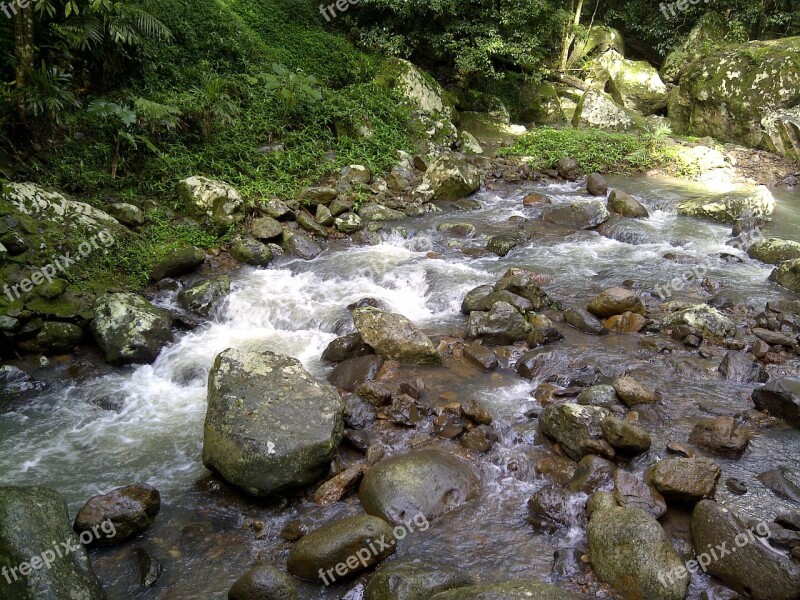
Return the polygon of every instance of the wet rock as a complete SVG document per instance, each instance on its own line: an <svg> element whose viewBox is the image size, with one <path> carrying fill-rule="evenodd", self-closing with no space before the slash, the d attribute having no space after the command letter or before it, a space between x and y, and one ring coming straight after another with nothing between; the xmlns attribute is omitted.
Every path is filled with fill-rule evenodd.
<svg viewBox="0 0 800 600"><path fill-rule="evenodd" d="M334 223L335 228L339 231L346 234L352 234L358 231L362 228L362 221L360 217L353 213L347 212L335 218Z"/></svg>
<svg viewBox="0 0 800 600"><path fill-rule="evenodd" d="M717 484L722 471L719 465L713 460L704 458L668 458L652 464L645 473L645 481L661 493L666 499L694 503L704 499L714 499Z"/></svg>
<svg viewBox="0 0 800 600"><path fill-rule="evenodd" d="M608 208L612 211L622 216L632 218L649 218L649 213L643 205L631 195L619 190L612 190L608 199Z"/></svg>
<svg viewBox="0 0 800 600"><path fill-rule="evenodd" d="M334 226L335 218L331 211L327 206L323 205L318 205L315 214L315 219L318 223L324 227L329 227Z"/></svg>
<svg viewBox="0 0 800 600"><path fill-rule="evenodd" d="M630 376L623 376L614 380L613 387L618 396L627 406L632 407L641 404L652 404L658 402L658 396L656 392L638 382Z"/></svg>
<svg viewBox="0 0 800 600"><path fill-rule="evenodd" d="M49 354L56 354L69 353L79 347L84 337L84 332L79 326L69 323L53 321L46 321L33 338L21 342L17 345L22 351Z"/></svg>
<svg viewBox="0 0 800 600"><path fill-rule="evenodd" d="M287 561L287 570L293 575L301 579L329 584L352 576L382 561L396 551L396 542L391 525L381 518L368 515L359 515L330 522L311 532L295 543L290 552ZM374 552L370 546L371 542L378 551Z"/></svg>
<svg viewBox="0 0 800 600"><path fill-rule="evenodd" d="M430 600L580 600L579 596L542 582L521 580L504 583L480 585L461 587L434 595Z"/></svg>
<svg viewBox="0 0 800 600"><path fill-rule="evenodd" d="M390 390L381 384L373 381L374 382L367 382L358 387L357 392L359 396L371 404L376 407L380 407L388 405L391 403L392 394Z"/></svg>
<svg viewBox="0 0 800 600"><path fill-rule="evenodd" d="M603 321L604 327L611 332L626 334L631 334L640 332L647 324L647 319L641 315L631 312L627 312L620 315L615 315Z"/></svg>
<svg viewBox="0 0 800 600"><path fill-rule="evenodd" d="M475 234L476 230L474 225L467 223L442 223L437 226L437 231L456 237L469 237Z"/></svg>
<svg viewBox="0 0 800 600"><path fill-rule="evenodd" d="M378 222L397 221L405 218L405 213L387 207L376 203L369 203L359 208L358 213L363 222Z"/></svg>
<svg viewBox="0 0 800 600"><path fill-rule="evenodd" d="M360 335L356 333L338 338L332 341L326 348L322 355L323 360L336 363L342 362L349 359L367 355L372 353L371 348L364 343Z"/></svg>
<svg viewBox="0 0 800 600"><path fill-rule="evenodd" d="M533 348L554 343L560 341L564 337L549 318L541 314L528 314L527 319L533 329L526 339L526 343L529 347Z"/></svg>
<svg viewBox="0 0 800 600"><path fill-rule="evenodd" d="M586 406L599 406L610 410L620 406L620 400L614 388L608 385L596 385L588 388L580 393L577 400L578 404Z"/></svg>
<svg viewBox="0 0 800 600"><path fill-rule="evenodd" d="M543 518L555 523L562 525L570 525L573 521L580 522L580 516L572 514L570 503L570 495L567 490L558 485L550 484L536 491L528 501L527 505L530 512L534 517Z"/></svg>
<svg viewBox="0 0 800 600"><path fill-rule="evenodd" d="M484 301L488 296L494 292L494 287L490 285L485 285L475 288L466 294L461 306L461 312L468 315L475 311L486 310Z"/></svg>
<svg viewBox="0 0 800 600"><path fill-rule="evenodd" d="M375 379L384 362L383 358L373 355L367 355L345 360L339 363L328 375L328 381L337 388L343 389L349 392L354 392L364 383Z"/></svg>
<svg viewBox="0 0 800 600"><path fill-rule="evenodd" d="M283 232L283 227L280 222L270 216L259 218L254 220L251 229L251 233L255 239L263 241L273 240L281 236Z"/></svg>
<svg viewBox="0 0 800 600"><path fill-rule="evenodd" d="M595 455L590 454L581 459L575 472L568 485L569 491L573 493L580 492L590 494L600 491L612 491L614 488L614 477L617 469L613 463L605 459Z"/></svg>
<svg viewBox="0 0 800 600"><path fill-rule="evenodd" d="M535 193L527 194L523 199L523 205L527 207L540 205L545 204L552 204L553 200L548 196Z"/></svg>
<svg viewBox="0 0 800 600"><path fill-rule="evenodd" d="M641 428L627 421L612 415L603 420L601 426L604 438L616 449L621 450L625 452L638 453L646 452L650 447L652 442L649 434Z"/></svg>
<svg viewBox="0 0 800 600"><path fill-rule="evenodd" d="M800 259L795 259L786 262L779 266L770 274L769 279L794 292L800 294Z"/></svg>
<svg viewBox="0 0 800 600"><path fill-rule="evenodd" d="M786 334L779 331L774 331L762 328L753 328L752 333L762 341L763 341L770 345L782 345L790 348L794 346L797 342L790 334Z"/></svg>
<svg viewBox="0 0 800 600"><path fill-rule="evenodd" d="M30 600L79 598L83 600L104 600L106 596L98 579L93 571L86 551L70 525L67 504L60 494L52 490L39 487L0 487L0 551L5 565L12 569L2 582L1 597L16 600ZM41 557L55 554L53 545L59 543L70 544L71 552L60 553L46 564Z"/></svg>
<svg viewBox="0 0 800 600"><path fill-rule="evenodd" d="M587 178L587 191L594 196L605 196L608 191L608 186L604 177L597 173L592 173Z"/></svg>
<svg viewBox="0 0 800 600"><path fill-rule="evenodd" d="M486 249L500 257L506 257L513 249L527 241L527 236L521 232L516 233L496 235L489 238Z"/></svg>
<svg viewBox="0 0 800 600"><path fill-rule="evenodd" d="M727 380L742 383L766 382L769 377L765 370L751 359L746 353L730 351L724 357L718 369L719 373Z"/></svg>
<svg viewBox="0 0 800 600"><path fill-rule="evenodd" d="M544 221L552 224L575 229L591 229L600 225L608 219L610 215L603 203L597 200L592 200L564 205L549 206L544 208L542 215Z"/></svg>
<svg viewBox="0 0 800 600"><path fill-rule="evenodd" d="M472 578L468 575L451 567L419 560L407 559L402 561L394 561L382 564L370 579L365 591L364 600L427 600L437 593L472 584Z"/></svg>
<svg viewBox="0 0 800 600"><path fill-rule="evenodd" d="M800 380L785 377L776 378L753 392L752 399L757 409L767 411L770 415L785 419L795 427L800 429Z"/></svg>
<svg viewBox="0 0 800 600"><path fill-rule="evenodd" d="M800 243L794 241L771 238L756 240L747 250L749 256L764 263L778 265L786 261L800 259Z"/></svg>
<svg viewBox="0 0 800 600"><path fill-rule="evenodd" d="M498 439L497 435L492 427L488 425L479 425L478 427L474 427L468 431L461 437L459 441L462 447L475 452L488 452L494 446Z"/></svg>
<svg viewBox="0 0 800 600"><path fill-rule="evenodd" d="M163 568L160 562L145 548L137 548L136 551L137 560L139 564L140 572L140 583L143 587L148 588L153 587L159 580L163 572Z"/></svg>
<svg viewBox="0 0 800 600"><path fill-rule="evenodd" d="M150 273L150 279L153 281L158 281L167 277L175 277L189 273L195 270L205 259L205 254L199 249L192 247L181 247L171 251L162 259L152 266Z"/></svg>
<svg viewBox="0 0 800 600"><path fill-rule="evenodd" d="M228 481L257 496L265 496L288 487L307 485L317 479L327 468L342 438L343 424L343 407L338 394L330 385L316 381L297 360L269 352L245 352L230 348L217 356L209 376L208 403L202 461L209 468L218 472Z"/></svg>
<svg viewBox="0 0 800 600"><path fill-rule="evenodd" d="M691 520L691 534L694 547L700 549L716 548L715 556L708 556L708 572L736 591L756 600L797 600L800 588L800 568L788 558L772 551L750 536L745 526L733 512L709 500L702 500L694 509Z"/></svg>
<svg viewBox="0 0 800 600"><path fill-rule="evenodd" d="M228 600L297 600L298 596L295 586L291 578L286 574L272 565L258 564L247 571L235 582L228 592Z"/></svg>
<svg viewBox="0 0 800 600"><path fill-rule="evenodd" d="M694 444L719 453L732 453L737 454L743 452L749 442L749 431L745 428L740 428L733 417L718 417L701 419L693 428L689 438L690 443Z"/></svg>
<svg viewBox="0 0 800 600"><path fill-rule="evenodd" d="M601 453L603 447L600 443L602 436L601 422L610 415L607 410L599 407L585 406L569 403L549 406L543 410L539 417L539 422L543 433L560 444L566 454L575 460L579 460L585 455L595 453ZM613 457L613 449L609 446L602 454Z"/></svg>
<svg viewBox="0 0 800 600"><path fill-rule="evenodd" d="M795 509L795 510L779 515L775 518L775 523L776 523L790 530L796 531L800 531L800 509Z"/></svg>
<svg viewBox="0 0 800 600"><path fill-rule="evenodd" d="M201 282L190 287L180 292L178 296L178 302L185 309L205 317L209 317L213 312L219 302L230 290L231 282L230 278L224 275L220 275L206 281Z"/></svg>
<svg viewBox="0 0 800 600"><path fill-rule="evenodd" d="M452 439L457 437L463 433L468 425L468 421L463 417L460 404L456 403L451 403L444 407L440 407L436 409L436 414L433 423L433 430L436 435L448 439Z"/></svg>
<svg viewBox="0 0 800 600"><path fill-rule="evenodd" d="M395 525L423 514L430 521L476 497L480 488L480 483L468 464L439 450L418 450L386 459L374 466L365 476L359 492L360 498L366 512L386 519Z"/></svg>
<svg viewBox="0 0 800 600"><path fill-rule="evenodd" d="M614 475L614 489L613 496L616 504L628 508L633 508L643 510L657 519L664 515L667 509L666 501L660 493L631 473L618 469Z"/></svg>
<svg viewBox="0 0 800 600"><path fill-rule="evenodd" d="M736 335L736 325L717 310L706 305L697 305L674 312L665 319L663 325L665 329L674 329L681 325L687 325L694 328L704 337L713 337L722 339Z"/></svg>
<svg viewBox="0 0 800 600"><path fill-rule="evenodd" d="M738 219L746 214L750 216L770 216L775 208L775 199L765 185L749 188L742 188L708 197L686 200L678 204L677 208L678 214L705 218L724 223L733 223Z"/></svg>
<svg viewBox="0 0 800 600"><path fill-rule="evenodd" d="M354 465L345 470L327 481L320 486L314 494L314 502L320 506L328 506L337 502L353 489L358 486L369 467L364 463Z"/></svg>
<svg viewBox="0 0 800 600"><path fill-rule="evenodd" d="M294 214L287 204L278 199L270 199L265 202L261 208L264 214L277 220L284 220L293 219Z"/></svg>
<svg viewBox="0 0 800 600"><path fill-rule="evenodd" d="M655 518L642 510L610 506L593 512L587 529L592 567L599 578L631 598L646 598L664 600L683 600L686 594L689 581L683 562L665 532ZM664 574L676 576L667 578Z"/></svg>
<svg viewBox="0 0 800 600"><path fill-rule="evenodd" d="M736 495L744 495L748 493L748 488L746 482L740 479L730 477L725 480L725 485L729 492Z"/></svg>
<svg viewBox="0 0 800 600"><path fill-rule="evenodd" d="M428 184L433 191L434 200L455 201L470 195L480 189L480 175L477 169L471 165L460 155L452 153L446 153L432 162L424 175L423 184Z"/></svg>
<svg viewBox="0 0 800 600"><path fill-rule="evenodd" d="M573 327L587 334L600 335L607 333L607 331L603 324L599 320L586 310L581 308L568 308L564 313L564 317L566 322Z"/></svg>
<svg viewBox="0 0 800 600"><path fill-rule="evenodd" d="M796 503L800 503L800 471L794 470L787 467L771 470L758 475L758 479L763 485L771 490L778 496L792 501Z"/></svg>
<svg viewBox="0 0 800 600"><path fill-rule="evenodd" d="M98 344L105 354L107 361L112 364L149 363L155 360L162 348L172 340L171 317L167 312L155 307L142 297L132 293L109 293L99 298L95 307L95 316L91 324L91 330Z"/></svg>
<svg viewBox="0 0 800 600"><path fill-rule="evenodd" d="M104 546L116 545L136 536L150 528L161 507L160 494L154 487L144 484L136 484L114 490L104 495L94 496L79 510L74 523L74 529L79 535L85 532L92 533L93 540L91 545ZM96 531L102 531L104 535L96 535Z"/></svg>
<svg viewBox="0 0 800 600"><path fill-rule="evenodd" d="M480 339L487 343L495 345L503 345L525 340L531 331L531 326L518 310L506 302L501 301L494 304L488 313L476 312L471 313L467 322L466 339Z"/></svg>
<svg viewBox="0 0 800 600"><path fill-rule="evenodd" d="M320 204L327 205L331 204L338 197L339 193L334 187L322 186L304 188L298 195L298 199L307 205L311 206L315 206Z"/></svg>
<svg viewBox="0 0 800 600"><path fill-rule="evenodd" d="M269 265L273 258L273 253L269 246L252 237L244 237L236 240L231 248L231 256L238 262L252 266L265 267Z"/></svg>
<svg viewBox="0 0 800 600"><path fill-rule="evenodd" d="M497 368L499 363L495 354L490 348L477 343L474 343L464 346L464 356L469 360L475 364L486 370L492 370Z"/></svg>
<svg viewBox="0 0 800 600"><path fill-rule="evenodd" d="M696 454L693 449L678 442L670 441L667 445L667 451L687 458L693 458Z"/></svg>
<svg viewBox="0 0 800 600"><path fill-rule="evenodd" d="M282 238L284 251L305 260L311 260L321 254L324 249L306 233L299 230L285 229Z"/></svg>
<svg viewBox="0 0 800 600"><path fill-rule="evenodd" d="M328 234L327 230L306 210L300 210L297 215L297 223L300 227L314 236L322 238L327 238Z"/></svg>
<svg viewBox="0 0 800 600"><path fill-rule="evenodd" d="M532 271L516 268L512 268L505 272L501 278L494 286L494 291L507 291L527 299L531 304L530 310L537 311L548 307L551 302L547 295L540 287L546 280L542 275Z"/></svg>
<svg viewBox="0 0 800 600"><path fill-rule="evenodd" d="M400 393L401 394L393 394L390 409L387 414L389 421L397 425L412 427L424 419L425 411L421 407L416 399L409 395Z"/></svg>
<svg viewBox="0 0 800 600"><path fill-rule="evenodd" d="M364 342L374 349L382 357L389 360L396 360L404 364L431 365L439 364L442 360L432 341L423 333L415 327L413 323L401 315L390 313L369 307L354 309L353 314L353 320Z"/></svg>
<svg viewBox="0 0 800 600"><path fill-rule="evenodd" d="M577 181L583 174L577 161L569 157L559 159L554 166L561 177L570 181Z"/></svg>
<svg viewBox="0 0 800 600"><path fill-rule="evenodd" d="M611 288L603 291L588 304L587 310L594 315L600 318L607 318L616 315L621 315L626 312L633 312L643 316L646 313L644 305L640 297L633 291L623 288Z"/></svg>

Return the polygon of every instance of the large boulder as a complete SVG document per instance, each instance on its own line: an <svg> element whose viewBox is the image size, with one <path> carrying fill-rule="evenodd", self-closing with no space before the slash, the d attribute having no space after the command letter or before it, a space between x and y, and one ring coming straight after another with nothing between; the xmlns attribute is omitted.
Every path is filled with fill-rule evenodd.
<svg viewBox="0 0 800 600"><path fill-rule="evenodd" d="M616 49L611 49L594 57L586 64L585 69L588 73L587 83L596 90L608 90L615 101L621 105L644 115L652 115L667 107L667 88L656 69L648 61L635 61L627 59Z"/></svg>
<svg viewBox="0 0 800 600"><path fill-rule="evenodd" d="M701 198L685 200L678 204L677 211L681 215L705 218L724 223L733 223L743 216L764 217L771 215L775 207L775 200L769 189L764 186L757 186L753 187L744 187L735 190Z"/></svg>
<svg viewBox="0 0 800 600"><path fill-rule="evenodd" d="M716 486L722 472L721 468L715 461L705 458L693 458L671 457L659 461L650 466L645 474L645 481L652 486L666 498L684 502L697 502L704 499L714 499Z"/></svg>
<svg viewBox="0 0 800 600"><path fill-rule="evenodd" d="M364 594L364 600L427 600L437 593L468 585L474 582L470 576L446 565L432 564L428 561L408 560L385 562L370 579Z"/></svg>
<svg viewBox="0 0 800 600"><path fill-rule="evenodd" d="M583 94L576 107L571 126L578 128L597 129L609 131L630 133L645 130L646 126L644 119L633 111L616 103L610 95L600 91L591 90Z"/></svg>
<svg viewBox="0 0 800 600"><path fill-rule="evenodd" d="M614 506L610 499L602 503L594 501L588 528L589 553L593 569L597 576L630 598L653 600L683 600L686 594L689 581L683 561L673 546L671 541L655 518L643 510ZM596 496L611 497L606 492L600 492Z"/></svg>
<svg viewBox="0 0 800 600"><path fill-rule="evenodd" d="M770 274L769 279L794 292L800 295L800 258L788 261L782 264L778 267Z"/></svg>
<svg viewBox="0 0 800 600"><path fill-rule="evenodd" d="M339 395L329 384L316 381L295 359L270 352L248 352L229 348L217 357L209 374L208 401L203 450L203 462L207 467L220 473L226 480L256 496L265 496L289 487L302 486L311 483L324 473L333 457L343 435L343 408Z"/></svg>
<svg viewBox="0 0 800 600"><path fill-rule="evenodd" d="M608 219L610 215L604 204L596 199L591 201L579 202L563 205L547 206L542 213L542 217L546 222L565 227L576 229L591 229L600 225Z"/></svg>
<svg viewBox="0 0 800 600"><path fill-rule="evenodd" d="M573 66L579 63L582 59L590 56L594 54L601 54L613 49L621 55L624 55L624 51L625 45L623 36L618 30L604 25L595 23L585 32L585 36L575 42L573 49L568 58L568 65Z"/></svg>
<svg viewBox="0 0 800 600"><path fill-rule="evenodd" d="M740 593L754 600L800 600L800 567L789 558L765 546L742 522L732 511L709 500L704 500L697 504L691 517L691 533L693 545L701 552L697 561L705 565L709 573ZM764 523L757 526L757 532L762 535L770 530L761 529Z"/></svg>
<svg viewBox="0 0 800 600"><path fill-rule="evenodd" d="M520 86L520 105L521 115L524 120L541 125L557 126L566 126L571 124L577 107L584 91L565 84L543 82L537 85L532 84Z"/></svg>
<svg viewBox="0 0 800 600"><path fill-rule="evenodd" d="M759 239L751 245L747 250L748 255L752 258L759 260L764 263L778 265L786 261L800 259L800 243L793 241L774 238Z"/></svg>
<svg viewBox="0 0 800 600"><path fill-rule="evenodd" d="M621 315L626 312L631 312L644 315L646 311L642 300L639 295L629 289L621 288L610 288L603 291L590 301L587 307L589 312L600 318L607 318L616 315Z"/></svg>
<svg viewBox="0 0 800 600"><path fill-rule="evenodd" d="M200 176L193 176L179 182L177 189L179 197L195 210L197 214L207 217L221 230L227 229L231 225L242 220L244 216L244 201L238 191L227 183Z"/></svg>
<svg viewBox="0 0 800 600"><path fill-rule="evenodd" d="M700 19L682 43L670 52L663 63L660 74L663 80L668 83L676 83L680 80L691 65L707 56L710 51L724 39L730 28L730 23L725 17L718 13L712 12L707 12Z"/></svg>
<svg viewBox="0 0 800 600"><path fill-rule="evenodd" d="M386 64L382 73L376 78L378 82L398 91L409 101L415 109L430 117L439 117L449 120L453 115L453 107L443 88L431 76L408 61L397 58L391 58Z"/></svg>
<svg viewBox="0 0 800 600"><path fill-rule="evenodd" d="M587 406L569 403L548 406L540 415L539 421L542 432L550 438L558 442L568 456L575 460L580 460L584 455L605 453L613 456L613 451L603 439L602 423L611 413L603 407Z"/></svg>
<svg viewBox="0 0 800 600"><path fill-rule="evenodd" d="M701 418L693 428L690 434L689 441L694 444L715 452L725 454L730 453L737 454L743 452L749 442L749 430L744 427L740 427L735 418L731 416Z"/></svg>
<svg viewBox="0 0 800 600"><path fill-rule="evenodd" d="M793 108L800 104L800 73L796 66L800 58L800 37L763 41L756 41L739 44L726 44L710 49L697 60L685 68L678 86L671 91L668 102L670 119L676 132L683 135L710 136L726 142L734 142L753 147L769 146L771 141L761 122L776 110Z"/></svg>
<svg viewBox="0 0 800 600"><path fill-rule="evenodd" d="M348 578L380 562L395 552L396 542L392 526L383 519L368 515L357 515L328 523L306 535L293 545L288 557L287 566L289 573L304 580L315 581L329 585L341 579Z"/></svg>
<svg viewBox="0 0 800 600"><path fill-rule="evenodd" d="M716 309L706 305L696 305L673 312L664 319L663 325L665 329L673 329L681 325L686 325L699 331L703 336L722 339L732 337L736 334L736 326L731 320Z"/></svg>
<svg viewBox="0 0 800 600"><path fill-rule="evenodd" d="M800 105L794 107L766 112L761 122L765 135L765 142L768 148L772 151L785 156L796 161L800 160Z"/></svg>
<svg viewBox="0 0 800 600"><path fill-rule="evenodd" d="M480 487L479 481L469 465L458 458L437 450L419 450L385 459L368 471L360 485L359 496L366 512L383 518L397 525L422 515L429 521L477 497Z"/></svg>
<svg viewBox="0 0 800 600"><path fill-rule="evenodd" d="M4 578L0 580L0 600L58 600L63 599L104 600L106 596L99 581L94 573L85 548L70 525L67 504L57 492L43 487L0 487L0 561L3 567ZM68 544L71 551L63 552L63 544Z"/></svg>
<svg viewBox="0 0 800 600"><path fill-rule="evenodd" d="M528 310L538 311L549 307L552 303L547 295L540 286L545 282L546 278L540 274L533 271L517 268L513 268L506 271L494 286L494 291L506 291L526 299L532 304Z"/></svg>
<svg viewBox="0 0 800 600"><path fill-rule="evenodd" d="M78 534L97 531L95 528L102 528L104 523L110 522L114 535L94 537L93 545L105 546L119 544L149 529L160 510L161 504L159 491L145 483L116 489L106 494L92 497L79 511L75 518L74 529Z"/></svg>
<svg viewBox="0 0 800 600"><path fill-rule="evenodd" d="M247 236L236 239L231 248L231 256L237 261L243 264L258 267L267 267L273 259L273 253L270 247L266 244L252 237Z"/></svg>
<svg viewBox="0 0 800 600"><path fill-rule="evenodd" d="M364 343L371 347L382 357L389 360L396 360L406 364L428 365L441 363L441 358L430 338L416 328L412 322L401 315L387 312L371 307L356 308L352 314L355 325Z"/></svg>
<svg viewBox="0 0 800 600"><path fill-rule="evenodd" d="M767 410L771 415L785 419L795 427L800 429L800 380L784 377L773 379L763 386L753 391L752 398L757 410Z"/></svg>
<svg viewBox="0 0 800 600"><path fill-rule="evenodd" d="M299 257L305 260L312 260L322 253L323 249L309 234L304 231L286 228L283 233L282 240L284 250L288 253Z"/></svg>
<svg viewBox="0 0 800 600"><path fill-rule="evenodd" d="M461 587L448 591L439 593L431 597L430 600L579 600L580 596L563 590L543 582L521 580L496 584L487 584Z"/></svg>
<svg viewBox="0 0 800 600"><path fill-rule="evenodd" d="M466 339L480 339L489 344L503 345L525 340L532 329L531 325L513 305L503 301L499 301L493 304L489 312L476 311L471 313L468 319L467 326Z"/></svg>
<svg viewBox="0 0 800 600"><path fill-rule="evenodd" d="M108 362L114 364L149 363L155 360L162 348L172 340L171 317L167 312L154 306L141 296L131 293L110 293L103 296L97 301L95 316L91 323L91 329L98 344L104 352Z"/></svg>
<svg viewBox="0 0 800 600"><path fill-rule="evenodd" d="M470 195L480 189L480 174L475 167L466 162L463 156L453 153L445 153L431 163L424 175L423 183L427 183L433 191L434 200L454 201Z"/></svg>

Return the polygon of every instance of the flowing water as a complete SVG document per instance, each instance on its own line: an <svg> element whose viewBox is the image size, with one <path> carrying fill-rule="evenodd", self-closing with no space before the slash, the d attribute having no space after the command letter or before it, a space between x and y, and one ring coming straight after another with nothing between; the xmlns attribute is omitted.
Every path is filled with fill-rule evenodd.
<svg viewBox="0 0 800 600"><path fill-rule="evenodd" d="M153 365L104 370L76 383L68 362L53 361L47 367L18 362L45 386L17 398L0 417L0 469L5 484L36 484L56 488L67 498L73 515L89 496L135 482L149 482L161 491L163 508L152 530L135 543L90 554L110 598L223 599L232 582L257 558L283 564L290 545L278 536L284 524L298 518L311 527L361 511L356 496L328 508L317 507L300 494L266 502L245 499L209 475L200 462L206 401L205 379L215 356L226 348L267 349L296 357L319 379L331 369L319 357L328 343L352 328L345 306L365 297L379 298L436 337L460 333L465 323L459 307L467 290L494 281L511 265L548 274L547 293L566 304L583 305L600 290L628 282L647 298L660 286L702 264L723 295L760 310L767 300L793 296L766 280L772 270L728 245L729 227L676 216L674 203L693 194L711 192L671 180L618 178L609 181L642 199L652 218L627 224L610 239L593 232L562 232L530 225L532 240L502 259L481 251L487 236L518 229L515 217L535 217L536 209L523 208L521 197L534 190L562 202L585 198L577 184L559 183L504 187L478 194L481 210L437 213L395 224L378 246L353 247L346 241L335 242L314 262L283 259L267 270L245 269L232 273L233 289L211 320L166 348ZM576 548L563 585L579 590L583 570L577 558L585 551L585 534L576 509L574 525L552 535L536 532L526 522L528 497L551 481L534 470L534 464L551 454L529 415L541 407L530 393L545 379L598 371L607 379L626 371L665 394L669 401L642 416L643 425L655 434L653 450L626 466L639 475L672 438L685 441L696 419L711 414L731 414L746 409L751 386L727 383L711 375L720 358L705 358L653 335L588 337L560 324L567 339L543 350L542 369L532 381L520 379L511 368L487 374L465 364L405 370L402 376L426 380L425 397L434 401L447 390L462 399L479 398L492 413L501 440L489 454L472 460L484 484L480 499L432 523L428 530L411 532L400 544L398 554L451 564L487 582L529 577L556 582L553 552ZM720 459L726 477L743 479L751 491L745 497L733 496L721 484L717 498L749 518L770 518L790 507L755 480L760 472L783 465L800 467L800 437L795 430L775 428L758 432L742 459ZM779 208L766 234L800 241L800 193L778 192ZM139 586L136 547L144 547L165 566L161 581L148 591ZM360 598L363 580L329 588L299 583L302 598ZM416 445L428 429L385 437L389 453ZM437 224L473 223L478 233L464 240L436 231ZM701 300L708 297L697 281L674 297ZM687 520L679 514L666 525L671 534L686 536ZM154 301L174 307L174 294L162 292ZM522 353L519 347L504 354L506 365ZM706 580L695 581L691 597L696 598ZM453 442L434 441L465 455ZM89 349L83 358L102 363Z"/></svg>

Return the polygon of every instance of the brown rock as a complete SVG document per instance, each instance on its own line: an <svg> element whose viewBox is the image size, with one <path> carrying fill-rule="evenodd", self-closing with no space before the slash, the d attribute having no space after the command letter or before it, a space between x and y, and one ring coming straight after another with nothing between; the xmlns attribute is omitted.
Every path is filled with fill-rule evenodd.
<svg viewBox="0 0 800 600"><path fill-rule="evenodd" d="M106 546L118 544L135 536L149 529L160 510L160 493L154 488L146 484L136 484L113 490L107 494L92 497L79 511L75 519L74 528L79 535L86 530L93 533L91 545ZM103 529L103 535L94 534L93 528L103 527L108 528L108 520L112 524L115 533L109 534Z"/></svg>
<svg viewBox="0 0 800 600"><path fill-rule="evenodd" d="M652 404L658 401L658 395L652 390L644 386L629 376L622 376L613 381L613 387L617 394L624 403L630 407L640 404Z"/></svg>
<svg viewBox="0 0 800 600"><path fill-rule="evenodd" d="M609 318L604 321L604 326L610 331L618 333L638 333L644 328L647 322L646 318L638 314L631 312L626 312L621 315L615 315Z"/></svg>
<svg viewBox="0 0 800 600"><path fill-rule="evenodd" d="M645 481L668 499L694 503L704 499L714 499L717 483L721 475L722 470L715 461L705 458L668 458L655 463L648 468L645 474Z"/></svg>
<svg viewBox="0 0 800 600"><path fill-rule="evenodd" d="M361 463L352 466L321 485L314 494L314 500L317 505L322 506L330 506L338 501L359 484L364 475L368 469L366 464Z"/></svg>
<svg viewBox="0 0 800 600"><path fill-rule="evenodd" d="M745 428L740 428L733 417L715 417L702 419L697 423L690 434L689 441L694 444L719 453L742 453L749 443L749 431Z"/></svg>

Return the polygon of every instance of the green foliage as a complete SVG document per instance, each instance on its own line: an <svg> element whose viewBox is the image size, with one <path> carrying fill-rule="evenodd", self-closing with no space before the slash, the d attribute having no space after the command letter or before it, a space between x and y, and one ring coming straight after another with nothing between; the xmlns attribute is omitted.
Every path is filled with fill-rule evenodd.
<svg viewBox="0 0 800 600"><path fill-rule="evenodd" d="M193 113L196 119L201 125L202 136L206 139L210 137L215 127L229 125L235 122L235 118L239 111L239 107L228 91L229 83L215 72L211 71L203 75L199 85L191 86L190 91L191 99L189 104L184 108Z"/></svg>
<svg viewBox="0 0 800 600"><path fill-rule="evenodd" d="M284 103L292 113L300 103L312 100L321 101L323 97L319 85L319 81L313 75L307 75L301 71L293 72L283 65L278 63L273 63L272 69L275 73L264 76L264 86L267 91L275 93L278 100Z"/></svg>
<svg viewBox="0 0 800 600"><path fill-rule="evenodd" d="M48 66L42 61L40 69L29 74L29 83L27 88L23 90L15 90L14 95L21 94L28 115L39 120L37 127L41 128L50 124L61 125L65 110L78 108L80 104L70 86L72 78L71 74L57 66Z"/></svg>

